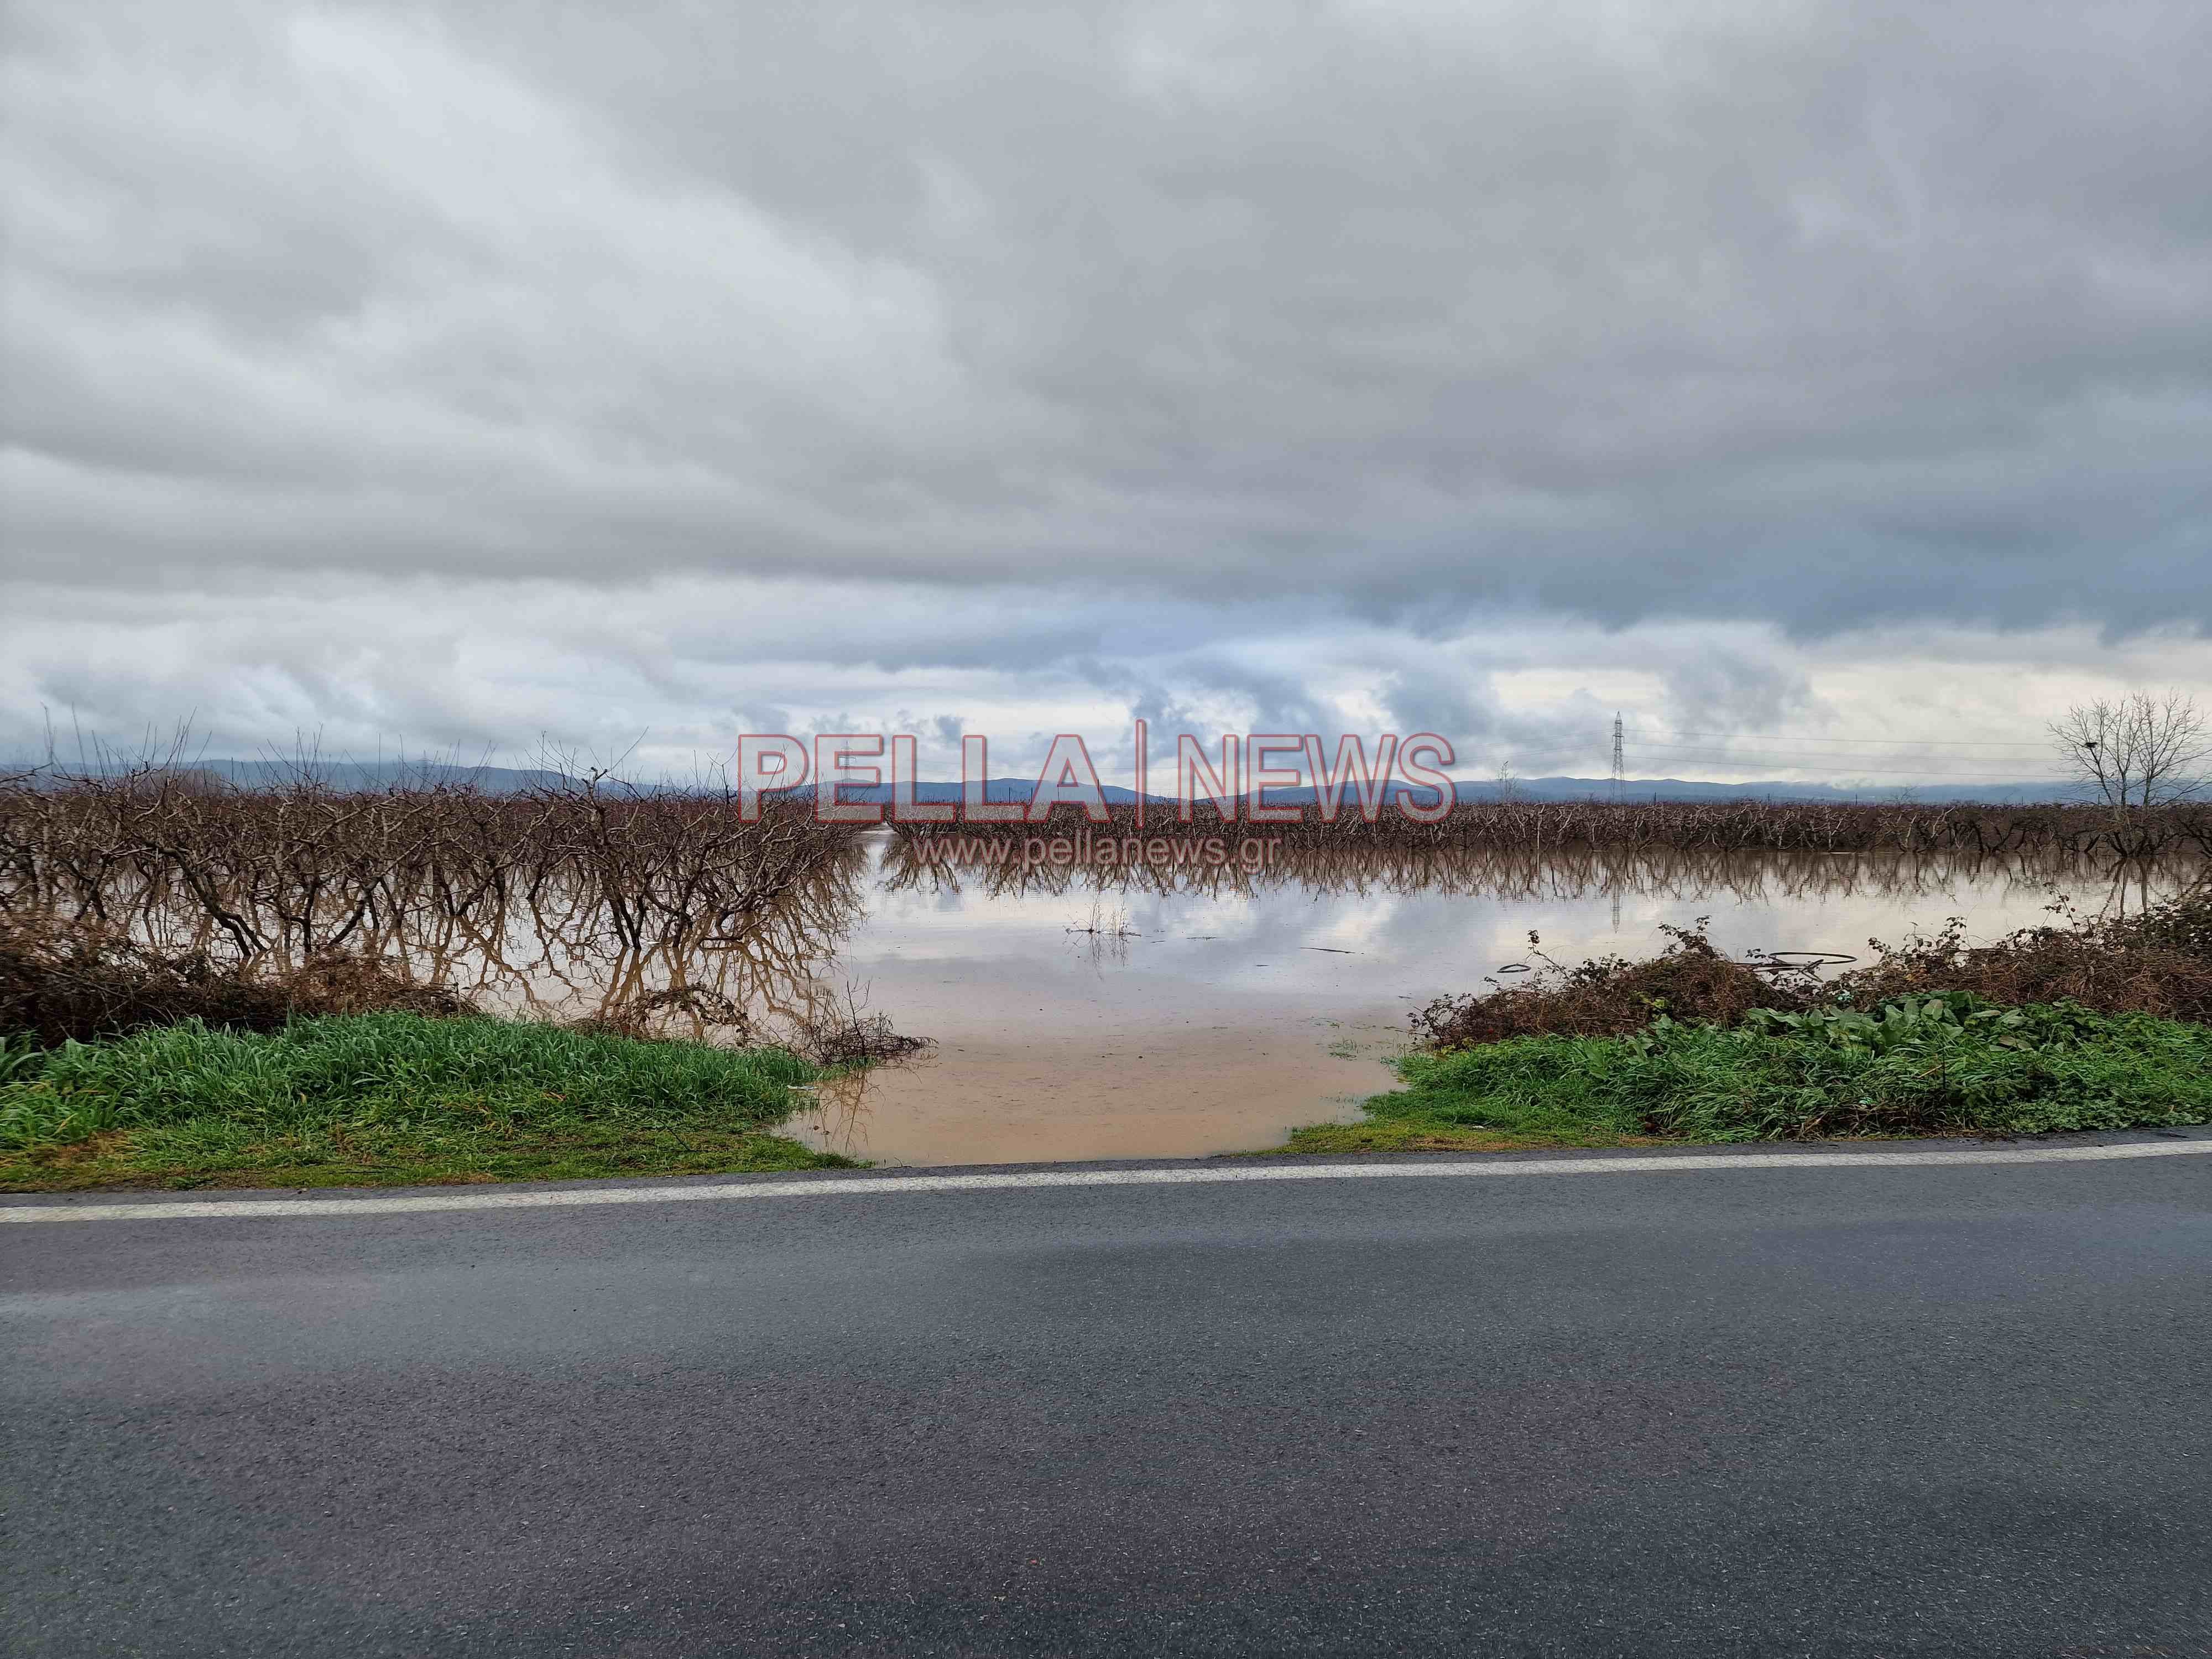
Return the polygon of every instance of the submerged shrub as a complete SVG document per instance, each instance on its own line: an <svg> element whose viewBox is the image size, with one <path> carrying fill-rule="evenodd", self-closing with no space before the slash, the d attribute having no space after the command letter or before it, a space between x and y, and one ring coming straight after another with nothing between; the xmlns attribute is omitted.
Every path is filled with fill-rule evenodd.
<svg viewBox="0 0 2212 1659"><path fill-rule="evenodd" d="M1663 954L1650 959L1595 958L1571 969L1541 955L1524 981L1437 1000L1411 1018L1416 1041L1436 1052L1532 1035L1625 1036L1658 1020L1733 1024L1759 1008L1858 1029L1847 1011L1904 1000L1966 998L1982 1009L2068 1003L2102 1014L2139 1013L2212 1024L2212 896L2197 892L2126 918L2024 928L1988 944L1968 944L1962 918L1896 945L1870 939L1874 961L1825 983L1810 969L1727 959L1705 938L1706 918L1689 928L1667 927L1669 943Z"/></svg>
<svg viewBox="0 0 2212 1659"><path fill-rule="evenodd" d="M2022 1005L2066 1000L2106 1013L2140 1012L2201 1023L2212 1023L2212 898L2198 895L2175 901L2136 916L2025 928L1984 945L1967 944L1958 917L1934 933L1893 945L1869 940L1876 961L1836 981L1832 992L1861 1002L1938 990L1966 990L1993 1003Z"/></svg>
<svg viewBox="0 0 2212 1659"><path fill-rule="evenodd" d="M1663 927L1669 945L1660 957L1637 962L1616 957L1589 960L1571 969L1541 955L1539 934L1529 933L1531 950L1539 960L1524 983L1497 986L1492 992L1437 1000L1411 1018L1416 1040L1442 1050L1528 1035L1620 1036L1640 1030L1659 1017L1682 1021L1735 1021L1759 1006L1802 1006L1818 989L1809 971L1736 963L1723 956L1705 935L1710 918L1701 918L1690 928Z"/></svg>
<svg viewBox="0 0 2212 1659"><path fill-rule="evenodd" d="M389 961L339 951L325 951L289 969L269 961L222 959L205 951L167 951L81 918L0 915L0 1029L27 1033L46 1046L115 1036L143 1026L191 1020L265 1032L281 1030L294 1018L399 1010L432 1016L470 1012L468 1000L447 988L418 984Z"/></svg>
<svg viewBox="0 0 2212 1659"><path fill-rule="evenodd" d="M1462 802L1434 823L1418 823L1387 809L1368 822L1348 796L1333 822L1310 810L1294 823L1264 827L1289 847L1498 848L1559 849L1595 847L1717 848L1762 853L1789 851L1955 853L1989 857L2039 851L2142 859L2166 854L2212 854L2212 807L2185 802L2137 812L2118 824L2107 808L2087 803L2028 805L1804 802L1788 799ZM1247 818L1224 819L1212 805L1201 803L1188 823L1154 808L1145 821L1145 835L1238 835L1251 827ZM972 839L1035 833L1031 824L963 823L959 832ZM1109 805L1101 836L1136 833L1134 806ZM893 832L902 838L927 838L938 832L931 826L901 823Z"/></svg>

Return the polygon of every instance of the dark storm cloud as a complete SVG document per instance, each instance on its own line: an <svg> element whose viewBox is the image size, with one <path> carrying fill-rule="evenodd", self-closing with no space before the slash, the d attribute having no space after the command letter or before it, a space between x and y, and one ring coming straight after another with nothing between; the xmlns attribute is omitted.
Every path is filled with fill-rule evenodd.
<svg viewBox="0 0 2212 1659"><path fill-rule="evenodd" d="M2201 95L2212 23L2194 6L1534 6L1181 7L302 7L18 5L8 37L7 557L23 575L116 586L238 568L637 581L658 573L827 575L977 589L1051 580L1234 603L1265 594L1431 633L1498 603L1625 624L1646 617L1765 618L1801 635L1934 617L2011 626L2212 622L2203 459L2212 442L2212 102ZM1100 650L1098 623L1072 610L1009 621L992 649L1033 662Z"/></svg>

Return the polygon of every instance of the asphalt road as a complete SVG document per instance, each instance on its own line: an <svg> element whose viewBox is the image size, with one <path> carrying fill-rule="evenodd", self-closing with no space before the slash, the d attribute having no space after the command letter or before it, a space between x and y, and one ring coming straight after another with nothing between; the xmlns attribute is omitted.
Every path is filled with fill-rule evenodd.
<svg viewBox="0 0 2212 1659"><path fill-rule="evenodd" d="M63 1222L0 1227L7 1651L22 1655L1297 1654L2142 1656L2212 1655L2212 1155L2093 1164L1790 1169L928 1192L489 1211Z"/></svg>

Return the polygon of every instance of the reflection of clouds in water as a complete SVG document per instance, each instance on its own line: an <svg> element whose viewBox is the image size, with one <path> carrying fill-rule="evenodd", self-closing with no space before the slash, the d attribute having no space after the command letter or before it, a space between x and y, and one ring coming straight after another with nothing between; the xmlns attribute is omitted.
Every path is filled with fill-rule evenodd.
<svg viewBox="0 0 2212 1659"><path fill-rule="evenodd" d="M1020 984L1096 1000L1098 991L1078 987L1049 944L1073 910L1097 896L1126 903L1142 938L1131 946L1123 978L1172 984L1188 994L1261 994L1368 1000L1467 988L1504 963L1526 957L1533 929L1547 953L1571 962L1593 954L1650 955L1665 947L1662 926L1688 926L1710 915L1713 941L1728 952L1820 949L1863 956L1870 935L1894 940L1959 913L1979 937L2045 922L2053 890L2073 892L2085 911L2117 906L2124 896L2111 871L2019 861L1857 856L1686 857L1669 852L1606 859L1431 855L1418 860L1313 860L1256 878L1223 881L1206 872L1145 884L1060 871L966 872L919 866L888 848L871 919L848 947L856 963L895 951L902 963L952 964L978 982L1007 969ZM2203 872L2177 863L2148 873L2148 896L2181 891ZM947 913L940 897L955 887L978 902ZM931 1009L967 1024L970 1008Z"/></svg>

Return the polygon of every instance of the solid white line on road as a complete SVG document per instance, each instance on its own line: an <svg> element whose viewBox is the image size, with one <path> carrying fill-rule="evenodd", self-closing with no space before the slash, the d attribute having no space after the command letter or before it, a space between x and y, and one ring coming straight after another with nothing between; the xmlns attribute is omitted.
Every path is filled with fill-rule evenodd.
<svg viewBox="0 0 2212 1659"><path fill-rule="evenodd" d="M300 1198L118 1203L0 1205L0 1223L266 1218L498 1210L763 1199L845 1197L1017 1189L1354 1179L1733 1173L1782 1169L1900 1169L2085 1163L2212 1153L2212 1139L2081 1146L1893 1152L1792 1152L1437 1161L1415 1164L1249 1164L1102 1170L1042 1170L989 1174L892 1176L499 1192L459 1191L386 1197Z"/></svg>

